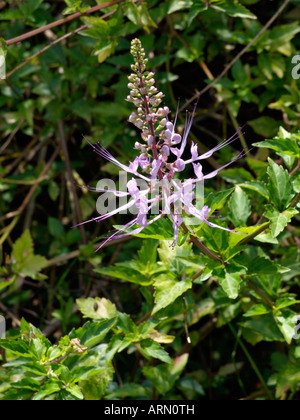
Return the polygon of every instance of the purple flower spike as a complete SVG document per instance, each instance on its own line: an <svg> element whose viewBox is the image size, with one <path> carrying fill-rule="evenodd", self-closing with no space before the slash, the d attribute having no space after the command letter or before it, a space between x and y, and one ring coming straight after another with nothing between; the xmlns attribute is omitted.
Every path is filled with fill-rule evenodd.
<svg viewBox="0 0 300 420"><path fill-rule="evenodd" d="M197 103L195 105L192 113L187 112L183 136L175 132L179 106L178 105L174 122L169 121L168 116L170 112L169 108L165 106L160 106L164 95L155 88L154 73L146 71L147 60L140 41L136 38L131 45L131 52L134 58L133 72L129 77L129 82L130 95L127 96L127 100L135 105L137 110L130 115L129 121L141 130L141 139L135 142L134 148L140 154L127 166L120 162L99 144L95 145L90 144L95 152L124 171L134 176L127 184L128 192L94 189L104 193L111 192L117 197L129 197L129 202L105 214L82 223L93 221L100 222L123 211L135 209L136 217L124 226L122 230L116 231L103 242L99 249L112 239L119 239L131 235L136 235L142 232L144 228L154 223L162 217L170 217L173 223L174 237L172 246L176 245L178 240L180 227L184 222L180 210L190 214L210 227L224 230L229 232L240 233L223 227L209 221L211 211L209 207L205 206L200 210L196 206L195 200L197 183L203 182L214 177L222 170L244 156L244 151L237 155L232 161L205 175L200 161L211 157L214 153L236 141L240 136L241 128L230 138L222 142L204 154L199 155L197 143L191 142L190 152L191 158L183 161L183 156L196 111ZM196 177L185 180L178 180L175 175L185 170L190 163ZM146 189L140 189L136 179L146 181ZM150 214L157 214L152 219L148 218Z"/></svg>

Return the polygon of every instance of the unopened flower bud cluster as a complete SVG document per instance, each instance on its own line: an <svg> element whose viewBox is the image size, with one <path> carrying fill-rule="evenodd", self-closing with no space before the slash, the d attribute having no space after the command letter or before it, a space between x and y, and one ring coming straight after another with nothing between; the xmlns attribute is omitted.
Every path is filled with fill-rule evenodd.
<svg viewBox="0 0 300 420"><path fill-rule="evenodd" d="M145 52L139 39L134 39L131 44L131 53L134 59L134 64L130 66L133 72L128 78L129 82L128 87L131 91L125 100L132 102L138 109L130 114L129 121L142 131L141 138L145 143L135 142L135 149L140 151L144 158L150 158L149 151L155 147L166 167L173 172L177 170L176 161L173 165L174 169L167 165L167 161L170 154L170 147L181 143L181 136L174 131L174 125L167 119L170 111L167 106L161 107L163 92L159 92L155 85L154 73L146 70L148 59L145 58ZM146 172L150 172L150 161L149 165L145 165L142 169Z"/></svg>

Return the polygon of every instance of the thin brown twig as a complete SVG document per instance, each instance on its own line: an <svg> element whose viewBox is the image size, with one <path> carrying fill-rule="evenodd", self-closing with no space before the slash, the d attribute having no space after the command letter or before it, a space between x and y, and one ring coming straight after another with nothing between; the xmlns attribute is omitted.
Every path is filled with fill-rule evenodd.
<svg viewBox="0 0 300 420"><path fill-rule="evenodd" d="M82 221L82 216L78 198L76 191L75 185L75 181L73 177L71 163L68 150L67 143L64 130L64 125L62 121L63 120L59 120L58 125L63 154L66 167L66 171L67 187L69 191L71 206L72 207L74 224L80 224ZM85 231L82 225L79 226L83 244L87 244L87 240Z"/></svg>
<svg viewBox="0 0 300 420"><path fill-rule="evenodd" d="M76 34L84 30L88 26L84 25L68 33L57 39L50 44L45 47L41 50L34 54L19 65L14 69L11 71L6 75L6 79L10 78L13 74L29 63L35 58L42 54L54 46L60 43L65 40L71 36Z"/></svg>
<svg viewBox="0 0 300 420"><path fill-rule="evenodd" d="M2 146L0 149L0 156L4 151L9 145L14 138L17 133L20 129L24 121L24 118L22 118L14 129L9 136L7 140Z"/></svg>
<svg viewBox="0 0 300 420"><path fill-rule="evenodd" d="M88 15L94 13L103 9L123 2L125 0L114 0L109 2L108 2L97 5L83 12L78 12L69 16L46 25L42 27L16 37L6 41L7 46L20 42L44 32L55 27L60 26L66 23L68 23L74 20Z"/></svg>
<svg viewBox="0 0 300 420"><path fill-rule="evenodd" d="M212 259L219 262L223 263L223 262L222 258L221 258L215 254L201 242L198 238L191 234L185 223L181 223L183 224L181 225L185 233L190 235L190 239L193 244L197 247L206 255Z"/></svg>
<svg viewBox="0 0 300 420"><path fill-rule="evenodd" d="M37 144L38 139L37 137L35 138L33 138L27 145L20 155L10 164L4 169L6 169L6 173L0 174L0 178L3 178L6 174L11 172L13 169L17 167L22 160L24 158L28 155L29 151L36 142Z"/></svg>
<svg viewBox="0 0 300 420"><path fill-rule="evenodd" d="M290 2L292 0L285 0L281 7L278 10L266 24L251 41L248 45L239 52L234 58L224 69L216 79L199 92L199 91L188 100L186 102L180 109L179 111L181 111L189 105L196 99L205 93L211 88L230 70L237 60L241 58L249 49L272 24L278 17L283 11Z"/></svg>
<svg viewBox="0 0 300 420"><path fill-rule="evenodd" d="M23 201L21 205L18 210L8 213L5 217L4 215L4 220L6 220L12 218L21 214L26 207L30 201L31 198L37 189L39 185L39 183L34 184ZM39 180L41 179L47 174L56 158L58 155L61 148L60 144L56 149L40 175Z"/></svg>

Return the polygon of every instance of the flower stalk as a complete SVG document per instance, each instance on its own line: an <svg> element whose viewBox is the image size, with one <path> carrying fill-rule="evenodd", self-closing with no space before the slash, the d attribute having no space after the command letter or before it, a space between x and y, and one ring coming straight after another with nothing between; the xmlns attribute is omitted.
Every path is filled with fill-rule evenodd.
<svg viewBox="0 0 300 420"><path fill-rule="evenodd" d="M168 217L172 220L174 233L173 247L177 244L180 228L189 236L191 242L212 259L223 263L222 259L207 248L188 228L184 220L185 216L193 216L198 224L204 223L213 228L240 233L211 222L210 218L215 217L208 206L199 207L199 201L197 195L197 187L203 185L205 180L215 177L220 171L239 159L244 155L243 151L230 162L208 174L203 173L201 161L209 158L216 152L230 144L239 138L241 129L231 137L204 154L199 154L197 144L193 143L190 149L190 158L186 158L187 141L192 125L197 105L196 103L192 113L187 112L183 136L176 132L176 126L178 109L173 122L169 119L170 109L166 106L162 106L163 93L158 91L155 85L154 73L146 70L148 61L145 56L145 52L139 39L134 39L131 44L131 53L135 63L131 65L132 73L128 76L129 81L128 86L130 92L126 99L133 104L137 109L130 114L129 120L141 133L139 141L135 142L134 149L138 151L138 155L128 166L121 163L105 149L100 145L91 145L96 153L106 159L134 177L127 183L128 193L120 191L110 191L117 197L129 196L130 201L119 208L91 220L102 221L122 211L137 208L137 217L107 238L99 248L112 239L120 239L130 235L136 235L142 232L144 228L153 224L163 217ZM183 179L180 175L189 165L193 166L194 178ZM140 187L141 180L146 182L144 189ZM156 214L153 218L147 218L151 214Z"/></svg>

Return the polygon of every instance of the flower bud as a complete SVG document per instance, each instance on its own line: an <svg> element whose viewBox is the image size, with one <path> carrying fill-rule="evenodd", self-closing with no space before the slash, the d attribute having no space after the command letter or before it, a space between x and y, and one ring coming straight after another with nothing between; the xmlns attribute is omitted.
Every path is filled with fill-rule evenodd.
<svg viewBox="0 0 300 420"><path fill-rule="evenodd" d="M168 121L166 124L167 129L171 131L172 133L174 130L174 126L172 122Z"/></svg>
<svg viewBox="0 0 300 420"><path fill-rule="evenodd" d="M176 133L172 136L172 143L175 144L179 144L181 141L181 135L180 135Z"/></svg>
<svg viewBox="0 0 300 420"><path fill-rule="evenodd" d="M147 139L147 143L149 147L152 146L154 139L152 135L149 135Z"/></svg>
<svg viewBox="0 0 300 420"><path fill-rule="evenodd" d="M161 153L165 156L169 156L170 154L170 150L168 146L164 145L161 149Z"/></svg>
<svg viewBox="0 0 300 420"><path fill-rule="evenodd" d="M175 161L175 166L178 170L180 172L184 170L185 168L185 164L183 160L181 159L177 159L176 163Z"/></svg>
<svg viewBox="0 0 300 420"><path fill-rule="evenodd" d="M170 140L172 137L172 132L170 130L166 130L164 134L165 138L168 140Z"/></svg>

